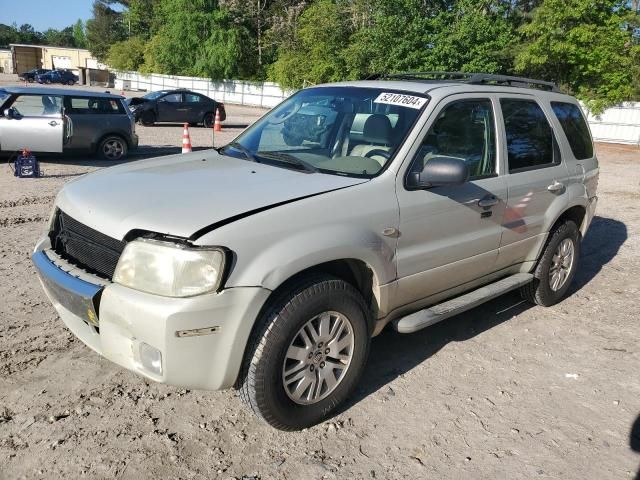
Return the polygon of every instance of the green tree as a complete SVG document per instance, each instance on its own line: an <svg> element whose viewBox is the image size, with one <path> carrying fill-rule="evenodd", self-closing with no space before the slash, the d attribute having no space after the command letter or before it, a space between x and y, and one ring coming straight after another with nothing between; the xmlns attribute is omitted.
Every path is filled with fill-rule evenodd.
<svg viewBox="0 0 640 480"><path fill-rule="evenodd" d="M270 77L286 88L298 88L306 84L313 84L344 79L347 73L345 60L342 52L348 41L351 31L344 10L334 0L319 0L311 5L300 17L291 45L284 45L280 47L277 59L270 69Z"/></svg>
<svg viewBox="0 0 640 480"><path fill-rule="evenodd" d="M85 27L84 22L79 18L73 26L73 35L76 47L81 48L86 48L87 44L85 32Z"/></svg>
<svg viewBox="0 0 640 480"><path fill-rule="evenodd" d="M95 57L101 62L105 62L108 54L109 48L117 42L123 40L126 36L121 13L111 8L111 2L104 0L95 0L93 6L93 18L87 21L86 28L86 36L88 48Z"/></svg>
<svg viewBox="0 0 640 480"><path fill-rule="evenodd" d="M251 54L251 39L246 28L235 23L234 18L228 10L219 8L213 0L166 0L161 4L162 26L150 45L154 48L145 55L153 65L160 68L160 73L200 76L206 76L214 79L233 78L249 78L255 73L256 63ZM150 70L147 65L144 70Z"/></svg>
<svg viewBox="0 0 640 480"><path fill-rule="evenodd" d="M633 97L633 47L630 33L623 28L624 18L628 12L627 2L616 0L545 0L541 6L534 10L531 21L520 28L525 42L517 54L515 68L520 72L529 76L555 81L582 100L594 111L599 112L605 107Z"/></svg>
<svg viewBox="0 0 640 480"><path fill-rule="evenodd" d="M62 30L52 29L46 30L43 34L43 40L45 44L54 46L65 47L76 47L75 39L73 35L73 27L68 27Z"/></svg>
<svg viewBox="0 0 640 480"><path fill-rule="evenodd" d="M134 71L139 69L144 62L145 43L140 37L131 37L126 40L121 41L114 44L110 47L107 57L107 64L111 67L117 70L128 71Z"/></svg>

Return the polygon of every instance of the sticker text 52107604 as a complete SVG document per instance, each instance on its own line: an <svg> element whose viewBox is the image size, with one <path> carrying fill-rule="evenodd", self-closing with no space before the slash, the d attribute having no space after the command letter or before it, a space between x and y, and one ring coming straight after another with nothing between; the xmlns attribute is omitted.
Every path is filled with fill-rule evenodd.
<svg viewBox="0 0 640 480"><path fill-rule="evenodd" d="M419 109L423 107L427 102L426 98L402 94L396 93L386 92L382 92L374 101L374 103L378 103L394 105L407 107L415 109Z"/></svg>

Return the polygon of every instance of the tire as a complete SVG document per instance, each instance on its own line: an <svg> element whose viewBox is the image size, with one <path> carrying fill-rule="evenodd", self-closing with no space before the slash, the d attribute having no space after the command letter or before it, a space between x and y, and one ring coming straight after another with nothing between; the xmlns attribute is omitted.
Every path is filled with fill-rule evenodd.
<svg viewBox="0 0 640 480"><path fill-rule="evenodd" d="M27 81L29 83L34 83L34 79L32 78L28 78Z"/></svg>
<svg viewBox="0 0 640 480"><path fill-rule="evenodd" d="M142 112L139 118L140 118L140 123L145 126L153 126L156 120L156 118L155 114L151 111L145 111L143 112Z"/></svg>
<svg viewBox="0 0 640 480"><path fill-rule="evenodd" d="M204 115L203 120L203 126L206 128L213 128L215 121L215 113L209 112Z"/></svg>
<svg viewBox="0 0 640 480"><path fill-rule="evenodd" d="M67 83L67 85L71 86L75 85L75 81L71 80L70 79Z"/></svg>
<svg viewBox="0 0 640 480"><path fill-rule="evenodd" d="M50 84L53 82L49 79L46 79L45 82L46 84Z"/></svg>
<svg viewBox="0 0 640 480"><path fill-rule="evenodd" d="M117 135L108 135L100 141L97 151L100 158L104 160L117 161L126 158L128 151L128 146L126 141L121 137Z"/></svg>
<svg viewBox="0 0 640 480"><path fill-rule="evenodd" d="M238 383L241 397L246 405L260 418L277 429L290 431L310 427L332 415L354 390L364 369L369 350L370 334L368 327L368 310L360 293L348 283L330 276L313 276L297 282L294 288L288 289L267 307L260 318L249 342ZM321 330L322 321L329 328L323 329L331 335L315 337ZM300 352L298 356L301 360L294 360L287 355L292 351ZM337 382L332 388L327 381L331 378ZM342 368L327 368L339 364ZM341 353L342 363L336 360ZM312 348L303 348L307 345L313 344ZM306 334L307 342L302 342ZM285 387L285 379L290 381ZM319 344L324 339L326 344Z"/></svg>
<svg viewBox="0 0 640 480"><path fill-rule="evenodd" d="M521 288L521 294L523 298L535 304L548 307L558 303L567 292L575 276L579 261L581 246L581 236L577 226L573 221L567 221L554 229L551 234L534 272L534 281ZM567 259L569 251L571 255L571 261ZM555 262L560 262L559 267ZM563 250L564 246L569 250ZM559 271L564 273L558 274Z"/></svg>

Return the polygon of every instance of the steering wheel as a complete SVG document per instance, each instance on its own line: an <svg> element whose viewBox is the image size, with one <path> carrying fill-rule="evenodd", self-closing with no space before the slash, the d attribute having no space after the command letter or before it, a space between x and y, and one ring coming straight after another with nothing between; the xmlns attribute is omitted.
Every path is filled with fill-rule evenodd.
<svg viewBox="0 0 640 480"><path fill-rule="evenodd" d="M374 149L367 152L364 156L364 157L371 158L375 155L382 156L385 160L389 160L391 156L391 153L385 150L381 149Z"/></svg>

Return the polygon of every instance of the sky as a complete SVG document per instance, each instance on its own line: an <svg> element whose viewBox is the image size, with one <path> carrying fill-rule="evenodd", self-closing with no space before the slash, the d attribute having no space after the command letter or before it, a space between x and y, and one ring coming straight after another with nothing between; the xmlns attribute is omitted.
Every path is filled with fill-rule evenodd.
<svg viewBox="0 0 640 480"><path fill-rule="evenodd" d="M43 31L49 28L62 29L75 23L80 18L86 20L92 17L92 8L93 0L61 0L57 1L47 0L0 0L0 23L9 25L15 22L19 25L26 23L31 24L37 31Z"/></svg>

